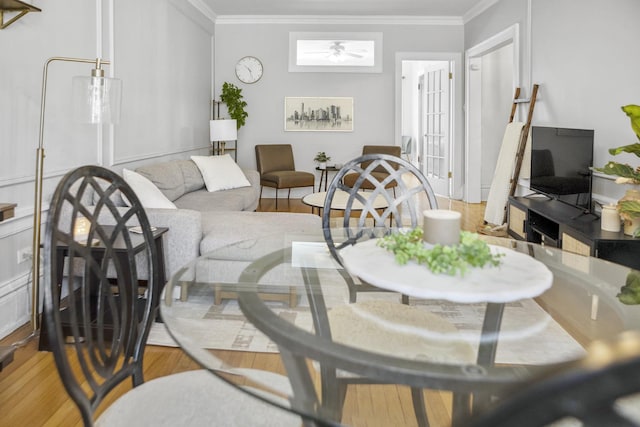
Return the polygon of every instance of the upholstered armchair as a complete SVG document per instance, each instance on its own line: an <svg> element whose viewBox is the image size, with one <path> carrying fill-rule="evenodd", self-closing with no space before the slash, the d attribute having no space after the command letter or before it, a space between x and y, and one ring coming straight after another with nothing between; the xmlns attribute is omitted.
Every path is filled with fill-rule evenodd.
<svg viewBox="0 0 640 427"><path fill-rule="evenodd" d="M291 188L306 187L314 187L315 183L315 175L311 173L302 171L297 171L295 168L292 146L289 144L270 144L268 145L256 145L255 149L257 168L260 175L260 197L261 199L263 186L271 187L276 189L276 211L278 200L278 189L288 188L288 199L290 196Z"/></svg>
<svg viewBox="0 0 640 427"><path fill-rule="evenodd" d="M363 145L362 155L373 154L385 154L400 157L401 153L402 147L398 146L374 145ZM369 174L378 182L383 182L389 175L388 171L381 167L377 167ZM360 174L355 173L351 173L344 176L343 181L344 185L349 187L353 187ZM372 182L366 181L361 184L359 189L367 190L371 190L375 189L375 184ZM388 189L392 187L394 192L397 185L397 180L392 180L384 187ZM362 168L366 169L371 162L370 160L362 163Z"/></svg>

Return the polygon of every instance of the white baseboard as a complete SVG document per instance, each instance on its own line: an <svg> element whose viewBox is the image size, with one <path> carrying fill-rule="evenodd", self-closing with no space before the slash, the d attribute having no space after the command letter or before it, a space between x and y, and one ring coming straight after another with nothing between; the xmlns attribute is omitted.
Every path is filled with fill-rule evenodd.
<svg viewBox="0 0 640 427"><path fill-rule="evenodd" d="M3 338L30 321L30 274L27 273L0 284L0 338Z"/></svg>

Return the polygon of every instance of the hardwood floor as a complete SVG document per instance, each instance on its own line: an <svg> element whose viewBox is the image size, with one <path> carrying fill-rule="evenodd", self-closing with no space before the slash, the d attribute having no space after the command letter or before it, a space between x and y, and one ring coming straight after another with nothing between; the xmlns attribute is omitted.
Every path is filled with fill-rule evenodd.
<svg viewBox="0 0 640 427"><path fill-rule="evenodd" d="M0 427L29 426L82 426L78 410L70 400L61 383L51 353L37 351L37 339L32 339L16 350L14 361L0 373ZM409 388L392 385L360 385L350 387L346 398L343 422L348 425L359 426L416 426ZM182 350L168 347L148 346L145 353L144 373L147 380L175 373L200 368ZM234 359L234 363L253 368L283 371L278 355L227 351L219 351L217 355L222 359ZM450 425L451 397L449 393L426 391L425 396L431 425L435 427ZM448 208L462 212L462 228L474 231L483 222L484 204L473 205L455 201L439 200L440 208ZM299 199L280 199L278 203L278 210L292 212L310 212L310 207L301 203ZM0 345L14 344L30 335L30 325L26 325L0 341ZM127 381L115 390L98 412L132 387ZM257 211L275 211L275 199L263 199ZM367 414L368 423L363 423L360 414Z"/></svg>

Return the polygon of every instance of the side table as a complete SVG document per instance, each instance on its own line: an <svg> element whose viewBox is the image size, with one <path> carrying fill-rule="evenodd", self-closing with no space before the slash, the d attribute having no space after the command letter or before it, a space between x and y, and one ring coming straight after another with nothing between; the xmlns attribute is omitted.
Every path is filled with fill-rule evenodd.
<svg viewBox="0 0 640 427"><path fill-rule="evenodd" d="M324 179L324 191L328 190L327 189L328 177L329 172L336 172L340 170L341 169L334 167L336 166L327 166L326 168L322 169L320 167L316 167L316 171L320 171L320 177L318 189L318 192L322 191L322 185Z"/></svg>
<svg viewBox="0 0 640 427"><path fill-rule="evenodd" d="M113 245L115 256L120 257L123 265L126 264L129 257L133 257L145 249L145 243L143 237L132 233L131 236L133 247L131 252L127 251L124 242L119 242L117 238ZM166 282L166 271L164 261L163 239L162 237L169 229L165 227L158 227L153 233L156 249L159 255L160 281L162 287ZM65 261L69 249L67 245L63 244L59 244L56 249L58 254L57 257L58 261L56 267L58 271L58 277L62 277L64 269ZM42 322L39 343L39 351L49 351L49 342L46 322ZM91 247L92 256L99 260L105 255L105 247L101 242ZM110 227L104 226L105 231ZM64 315L65 309L61 309Z"/></svg>

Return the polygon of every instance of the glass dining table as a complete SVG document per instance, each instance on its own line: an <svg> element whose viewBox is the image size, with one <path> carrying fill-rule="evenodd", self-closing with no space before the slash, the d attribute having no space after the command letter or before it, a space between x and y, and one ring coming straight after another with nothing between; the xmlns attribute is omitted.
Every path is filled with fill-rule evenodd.
<svg viewBox="0 0 640 427"><path fill-rule="evenodd" d="M200 365L257 398L302 416L309 425L361 425L399 411L412 415L410 389L441 390L452 393L447 415L430 425L462 425L474 411L483 410L503 394L545 368L584 356L586 347L594 340L610 338L623 331L638 329L640 322L640 305L624 305L617 296L632 270L627 267L527 242L486 237L493 251L503 253L502 264L452 276L431 274L424 266L396 264L392 254L375 244L382 230L358 231L338 228L329 230L335 242L357 238L356 244L343 249L345 269L331 257L321 229L307 233L280 233L240 242L199 257L169 278L160 305L162 319L171 338ZM345 277L368 274L367 282L380 282L380 292L359 293L357 303L350 303ZM365 404L358 388L362 384L381 384L382 389ZM224 292L225 298L220 305L214 304L214 292ZM401 304L401 295L409 295L409 305ZM382 405L382 415L373 410Z"/></svg>

